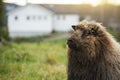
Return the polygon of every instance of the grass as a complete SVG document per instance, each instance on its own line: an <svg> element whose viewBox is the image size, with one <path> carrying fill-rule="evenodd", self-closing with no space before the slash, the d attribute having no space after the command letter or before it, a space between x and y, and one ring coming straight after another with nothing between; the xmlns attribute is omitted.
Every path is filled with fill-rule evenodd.
<svg viewBox="0 0 120 80"><path fill-rule="evenodd" d="M9 44L5 44L1 46L0 47L0 80L66 80L66 69L67 59L66 48L66 40L64 39L60 39L62 40L56 40L48 41L38 42L26 43L28 42L22 43L16 43L14 42Z"/></svg>

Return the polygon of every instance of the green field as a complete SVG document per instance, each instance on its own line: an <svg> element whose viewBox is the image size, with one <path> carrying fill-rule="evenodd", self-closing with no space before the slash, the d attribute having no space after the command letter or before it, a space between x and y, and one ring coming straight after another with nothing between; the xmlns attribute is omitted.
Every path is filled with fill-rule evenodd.
<svg viewBox="0 0 120 80"><path fill-rule="evenodd" d="M7 44L1 45L0 48L0 80L66 80L66 73L67 55L66 40L64 39L62 39L60 40L45 41L41 42L31 42L33 43L26 42L18 43L14 42Z"/></svg>

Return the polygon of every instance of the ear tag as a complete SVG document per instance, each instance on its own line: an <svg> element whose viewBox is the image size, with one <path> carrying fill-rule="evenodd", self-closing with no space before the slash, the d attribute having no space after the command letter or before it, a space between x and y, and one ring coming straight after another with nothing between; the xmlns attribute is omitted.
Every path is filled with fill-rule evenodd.
<svg viewBox="0 0 120 80"><path fill-rule="evenodd" d="M92 33L96 32L92 29L92 30L89 31Z"/></svg>
<svg viewBox="0 0 120 80"><path fill-rule="evenodd" d="M95 30L91 30L92 34L94 31Z"/></svg>

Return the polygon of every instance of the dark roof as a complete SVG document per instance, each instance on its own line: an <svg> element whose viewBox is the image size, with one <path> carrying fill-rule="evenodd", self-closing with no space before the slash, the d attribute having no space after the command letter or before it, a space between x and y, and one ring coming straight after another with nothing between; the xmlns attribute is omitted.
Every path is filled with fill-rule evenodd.
<svg viewBox="0 0 120 80"><path fill-rule="evenodd" d="M40 7L42 5L44 7L51 10L57 14L79 14L91 12L93 8L91 5L87 4L82 5L78 5L64 4L40 4Z"/></svg>
<svg viewBox="0 0 120 80"><path fill-rule="evenodd" d="M13 3L5 3L5 8L6 12L10 11L20 6Z"/></svg>

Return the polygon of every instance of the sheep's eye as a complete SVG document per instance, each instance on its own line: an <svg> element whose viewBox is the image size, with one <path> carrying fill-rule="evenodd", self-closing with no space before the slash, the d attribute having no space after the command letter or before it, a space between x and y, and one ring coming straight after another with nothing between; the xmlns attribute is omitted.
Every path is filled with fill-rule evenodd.
<svg viewBox="0 0 120 80"><path fill-rule="evenodd" d="M95 31L93 28L90 30L90 34L91 32L92 34L96 32Z"/></svg>

